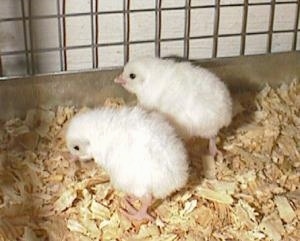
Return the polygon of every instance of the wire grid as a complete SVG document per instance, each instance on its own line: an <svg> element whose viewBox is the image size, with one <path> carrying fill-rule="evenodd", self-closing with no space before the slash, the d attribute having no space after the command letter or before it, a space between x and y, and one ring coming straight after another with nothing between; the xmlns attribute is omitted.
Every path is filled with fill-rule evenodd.
<svg viewBox="0 0 300 241"><path fill-rule="evenodd" d="M24 50L10 51L0 51L0 76L3 76L3 68L1 58L3 56L25 55L27 76L36 74L35 67L35 53L41 53L59 51L59 55L60 71L68 71L68 59L67 54L69 50L78 49L90 48L92 53L92 68L99 68L99 59L101 59L101 53L99 53L99 48L109 46L124 46L124 58L123 63L126 64L129 59L129 53L130 46L134 44L153 43L155 44L154 56L161 57L161 43L166 42L179 41L183 41L183 58L190 59L190 40L213 39L213 46L211 58L218 58L218 42L221 37L241 37L239 56L245 55L245 46L246 36L254 35L267 34L268 38L267 43L266 53L272 53L272 45L273 35L277 33L293 33L293 43L290 51L297 51L297 41L299 29L299 19L300 1L288 1L280 2L273 0L266 2L260 2L252 3L247 0L242 3L221 4L221 0L215 0L212 5L191 6L191 0L185 0L185 6L179 7L162 7L162 0L155 0L155 8L139 9L130 9L130 0L123 0L123 9L114 11L100 11L98 0L90 0L90 12L74 13L66 13L66 0L56 0L57 14L37 15L32 15L32 1L28 0L27 9L23 0L19 0L21 7L22 17L16 17L0 18L0 23L9 22L22 21L24 45ZM32 20L57 19L58 31L58 47L44 48L34 48L33 41ZM130 14L138 12L155 12L155 39L130 41ZM67 46L66 19L70 17L77 17L80 16L90 16L91 38L91 43L82 45ZM112 14L123 14L123 41L117 42L99 43L99 15L109 15ZM204 35L190 36L191 10L196 9L214 9L214 23L213 34L209 35ZM161 37L162 22L162 12L171 10L184 10L184 37L164 38ZM240 33L219 34L220 18L220 8L243 7L242 26ZM269 26L267 31L263 31L247 32L248 10L249 6L270 6ZM275 7L282 4L297 4L295 21L293 29L283 30L274 30L274 19Z"/></svg>

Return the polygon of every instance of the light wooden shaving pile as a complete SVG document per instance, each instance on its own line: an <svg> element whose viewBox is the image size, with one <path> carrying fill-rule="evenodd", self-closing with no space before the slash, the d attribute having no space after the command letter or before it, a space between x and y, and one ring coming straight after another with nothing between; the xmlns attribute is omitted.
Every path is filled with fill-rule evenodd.
<svg viewBox="0 0 300 241"><path fill-rule="evenodd" d="M64 135L67 121L78 111L73 107L58 107L52 110L42 109L29 110L25 120L15 119L0 122L0 240L31 240L35 241L46 240L81 240L85 241L100 240L164 241L187 240L250 240L300 240L300 171L300 85L295 81L289 85L283 85L277 89L266 86L259 94L247 93L239 96L240 107L231 126L220 133L218 146L222 147L223 157L219 156L215 163L202 151L206 148L204 140L193 140L189 146L191 165L191 177L188 186L164 200L157 200L153 205L153 212L157 217L154 223L131 223L118 212L124 194L112 188L106 173L93 162L87 163L71 162L64 141ZM120 108L125 102L120 99L107 99L106 105Z"/></svg>

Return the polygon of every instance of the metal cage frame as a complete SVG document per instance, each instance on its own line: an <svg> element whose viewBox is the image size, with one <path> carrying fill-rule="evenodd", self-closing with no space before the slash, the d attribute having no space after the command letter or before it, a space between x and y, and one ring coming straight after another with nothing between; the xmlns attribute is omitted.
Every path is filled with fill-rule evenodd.
<svg viewBox="0 0 300 241"><path fill-rule="evenodd" d="M129 49L131 44L155 43L155 56L161 57L161 43L171 41L183 41L183 57L189 60L190 52L190 40L195 39L213 39L213 46L211 58L218 58L218 41L220 37L241 37L241 42L240 47L239 56L245 56L246 36L264 34L268 36L267 43L266 54L272 54L272 36L276 33L293 33L293 41L291 51L297 51L297 43L299 28L299 22L300 2L299 0L280 2L273 0L269 2L255 3L251 3L247 0L243 3L233 4L221 4L221 0L215 0L214 5L191 6L191 0L185 0L185 6L179 7L162 7L162 0L156 0L155 4L155 8L139 9L130 9L130 0L123 0L123 9L116 11L99 11L99 7L98 0L90 0L90 12L66 14L66 0L56 0L57 14L39 15L33 16L31 11L32 7L32 1L28 0L28 15L26 17L25 0L20 0L22 17L0 18L0 22L22 21L24 43L25 49L20 51L4 51L0 52L0 77L3 76L3 69L1 57L10 55L25 55L27 75L35 75L35 59L34 54L37 53L59 51L60 72L68 71L67 50L76 49L90 48L92 53L92 68L95 69L99 68L99 47L120 45L124 47L124 65L129 59ZM57 19L58 29L58 47L34 49L33 44L32 21L37 19ZM90 16L91 22L91 43L87 45L67 46L66 41L66 18L77 16ZM130 40L130 14L136 12L155 12L155 38L147 40L133 41ZM99 15L123 14L123 41L119 42L105 43L99 43L98 28L99 30ZM185 15L184 24L184 37L176 38L161 38L162 12L171 10L184 10ZM208 35L190 36L191 9L209 8L214 9L214 26L212 35ZM243 7L243 11L242 28L240 33L228 34L219 34L220 14L220 9L228 7ZM267 31L247 32L248 10L249 6L263 6L270 6L269 26ZM274 20L275 6L281 4L297 4L295 21L293 29L285 30L274 30Z"/></svg>

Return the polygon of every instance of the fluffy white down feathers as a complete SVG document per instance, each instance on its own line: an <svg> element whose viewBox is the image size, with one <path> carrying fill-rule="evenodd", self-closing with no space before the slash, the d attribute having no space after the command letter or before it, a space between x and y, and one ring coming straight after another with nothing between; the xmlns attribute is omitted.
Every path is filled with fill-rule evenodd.
<svg viewBox="0 0 300 241"><path fill-rule="evenodd" d="M188 62L176 62L171 60L148 57L132 60L124 67L124 71L119 77L115 79L115 82L120 84L126 89L136 95L141 105L148 109L152 109L157 110L164 114L175 127L182 137L189 138L192 136L198 136L209 139L215 137L221 128L230 124L232 116L232 103L229 91L223 82L217 76L203 68L194 66Z"/></svg>
<svg viewBox="0 0 300 241"><path fill-rule="evenodd" d="M73 155L77 155L80 159L85 160L92 158L106 170L110 176L113 186L129 194L137 197L141 197L147 195L152 195L156 198L163 198L178 189L184 186L187 181L188 175L188 167L187 158L184 146L180 140L176 135L173 129L163 117L155 113L149 113L137 107L131 108L125 107L120 109L102 108L78 114L72 119L68 127L66 138L68 148Z"/></svg>

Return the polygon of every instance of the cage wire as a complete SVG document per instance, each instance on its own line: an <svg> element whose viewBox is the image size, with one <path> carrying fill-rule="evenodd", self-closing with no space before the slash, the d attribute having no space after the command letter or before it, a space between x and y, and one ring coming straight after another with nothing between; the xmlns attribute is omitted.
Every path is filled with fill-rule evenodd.
<svg viewBox="0 0 300 241"><path fill-rule="evenodd" d="M175 54L187 59L204 59L255 54L271 54L277 52L298 51L300 47L299 28L299 17L300 1L250 0L186 0L182 1L160 0L144 1L124 0L112 1L90 0L49 0L45 1L27 0L1 0L0 19L0 73L2 77L8 77L16 75L33 75L43 73L63 72L75 70L103 69L123 66L132 56L146 53L158 57L162 57L168 54ZM100 37L104 32L111 33L103 42ZM145 38L134 38L136 32L145 34ZM131 50L138 45L142 46L133 54ZM144 21L139 22L142 16L147 16ZM76 68L72 67L74 61L78 62ZM76 12L71 10L73 6L77 6ZM85 30L73 35L78 29ZM165 34L164 30L168 30L170 34ZM248 49L252 42L252 51ZM79 51L75 57L73 51ZM147 46L153 46L146 51ZM47 46L48 39L51 43Z"/></svg>

